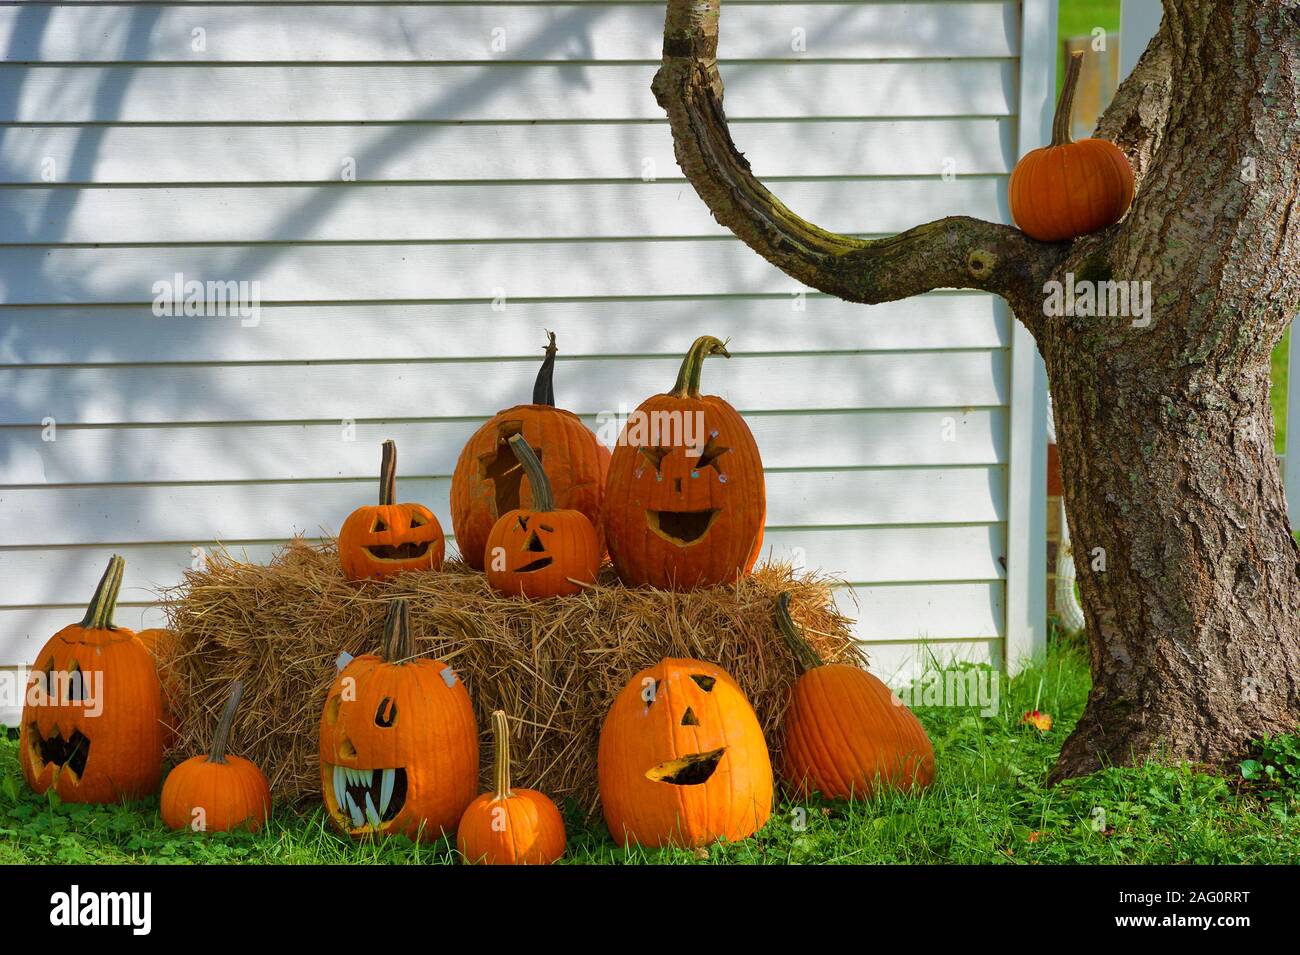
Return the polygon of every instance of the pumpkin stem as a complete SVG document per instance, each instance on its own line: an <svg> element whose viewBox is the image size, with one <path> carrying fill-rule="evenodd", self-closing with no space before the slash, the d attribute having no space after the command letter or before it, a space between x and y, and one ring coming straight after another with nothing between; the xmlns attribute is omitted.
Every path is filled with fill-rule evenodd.
<svg viewBox="0 0 1300 955"><path fill-rule="evenodd" d="M674 387L670 394L675 397L699 397L700 393L702 368L704 359L711 355L720 355L726 358L731 357L723 341L708 335L697 338L683 359Z"/></svg>
<svg viewBox="0 0 1300 955"><path fill-rule="evenodd" d="M814 648L800 635L789 612L789 592L782 592L777 599L776 621L778 628L793 652L801 671L805 672L825 664Z"/></svg>
<svg viewBox="0 0 1300 955"><path fill-rule="evenodd" d="M531 510L539 512L555 511L554 497L550 482L537 456L521 434L515 434L508 439L517 460L523 468L529 482L533 500Z"/></svg>
<svg viewBox="0 0 1300 955"><path fill-rule="evenodd" d="M115 629L112 619L122 581L125 562L124 558L118 555L112 555L106 569L99 582L81 624L84 629Z"/></svg>
<svg viewBox="0 0 1300 955"><path fill-rule="evenodd" d="M396 449L395 442L390 439L384 441L383 445L380 478L379 505L384 506L395 504Z"/></svg>
<svg viewBox="0 0 1300 955"><path fill-rule="evenodd" d="M1080 51L1072 54L1068 65L1061 93L1058 100L1053 122L1051 147L1066 145L1073 142L1071 132L1073 104L1080 74L1082 69L1084 53Z"/></svg>
<svg viewBox="0 0 1300 955"><path fill-rule="evenodd" d="M505 799L512 795L510 783L510 761L509 728L507 717L504 711L497 709L492 714L492 724L494 739L494 795L496 799Z"/></svg>
<svg viewBox="0 0 1300 955"><path fill-rule="evenodd" d="M399 663L414 656L412 636L410 631L407 600L399 598L391 602L386 620L382 648L382 658L385 663Z"/></svg>
<svg viewBox="0 0 1300 955"><path fill-rule="evenodd" d="M533 391L532 404L555 407L555 399L553 385L553 377L555 361L557 350L555 333L547 331L549 340L545 350L545 357L536 377Z"/></svg>
<svg viewBox="0 0 1300 955"><path fill-rule="evenodd" d="M208 759L209 764L222 764L226 762L225 754L233 724L233 720L243 694L243 685L241 681L235 680L231 687L230 694L222 715L217 725Z"/></svg>

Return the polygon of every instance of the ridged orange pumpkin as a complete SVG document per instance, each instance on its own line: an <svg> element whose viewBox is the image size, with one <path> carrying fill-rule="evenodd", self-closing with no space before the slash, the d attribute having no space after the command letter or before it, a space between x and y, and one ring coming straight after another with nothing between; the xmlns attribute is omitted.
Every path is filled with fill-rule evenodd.
<svg viewBox="0 0 1300 955"><path fill-rule="evenodd" d="M357 840L402 833L412 839L435 840L444 832L453 832L464 810L476 794L478 783L478 731L469 695L456 673L444 663L415 655L405 599L393 600L387 616L381 655L366 654L350 660L336 678L328 694L319 727L321 784L326 813L341 831Z"/></svg>
<svg viewBox="0 0 1300 955"><path fill-rule="evenodd" d="M770 817L773 795L773 775L768 751L758 719L743 692L723 667L694 659L669 658L636 674L614 701L601 729L598 751L598 782L604 817L615 842L622 844L701 846L722 838L736 842L760 830Z"/></svg>
<svg viewBox="0 0 1300 955"><path fill-rule="evenodd" d="M1076 52L1071 60L1055 115L1051 144L1027 153L1014 168L1009 183L1009 204L1013 220L1023 232L1040 241L1056 242L1092 233L1119 222L1133 202L1135 185L1132 168L1125 154L1113 143L1098 139L1072 140L1070 130L1073 101L1084 54Z"/></svg>
<svg viewBox="0 0 1300 955"><path fill-rule="evenodd" d="M81 622L61 629L40 649L28 681L20 731L20 757L26 782L39 794L53 789L64 802L107 803L139 798L156 791L161 777L163 739L161 688L154 658L130 629L113 625L112 618L126 561L113 555Z"/></svg>
<svg viewBox="0 0 1300 955"><path fill-rule="evenodd" d="M387 578L402 572L442 569L446 539L440 524L429 508L417 503L395 503L396 443L387 439L383 444L380 480L379 506L362 506L349 515L340 531L338 542L339 559L344 575L350 580Z"/></svg>
<svg viewBox="0 0 1300 955"><path fill-rule="evenodd" d="M709 355L731 357L721 340L704 335L695 341L682 362L674 389L646 399L628 419L611 459L603 516L608 549L619 578L627 585L686 590L731 582L752 569L761 548L765 516L765 483L759 451L744 418L721 397L700 394L702 364Z"/></svg>
<svg viewBox="0 0 1300 955"><path fill-rule="evenodd" d="M592 523L578 510L556 510L548 478L533 452L522 435L514 435L508 440L527 477L532 499L532 507L511 510L498 519L488 538L484 557L489 585L503 594L539 599L575 593L595 581L601 558L601 552Z"/></svg>
<svg viewBox="0 0 1300 955"><path fill-rule="evenodd" d="M604 552L603 534L599 522L610 453L574 413L555 407L553 375L556 350L555 335L550 332L545 359L537 376L531 404L515 406L498 412L472 435L459 456L452 478L451 505L453 529L462 559L475 570L483 570L486 540L499 517L511 510L528 507L533 503L522 483L523 472L509 443L510 436L521 434L539 458L551 484L555 506L584 513L595 529L600 553Z"/></svg>
<svg viewBox="0 0 1300 955"><path fill-rule="evenodd" d="M494 865L550 864L563 855L566 843L563 819L555 803L543 793L530 789L512 788L510 782L509 726L505 712L497 709L492 715L494 742L494 790L477 797L467 808L460 821L457 833L457 848L467 862Z"/></svg>
<svg viewBox="0 0 1300 955"><path fill-rule="evenodd" d="M175 702L182 691L180 679L172 667L159 665L159 676L162 693L164 751L171 749L178 742L177 721L175 717ZM161 628L147 628L137 632L136 636L151 654L157 664L174 652L175 633L171 629Z"/></svg>
<svg viewBox="0 0 1300 955"><path fill-rule="evenodd" d="M260 769L250 760L226 753L235 714L243 692L243 684L236 680L214 734L210 752L207 756L194 756L176 766L169 774L164 784L160 801L160 814L165 824L173 830L224 831L242 828L257 832L265 822L271 807L269 784Z"/></svg>
<svg viewBox="0 0 1300 955"><path fill-rule="evenodd" d="M869 796L879 786L900 789L928 786L933 778L933 750L926 732L914 715L878 678L858 667L847 664L825 664L798 632L788 610L788 593L779 596L776 614L777 623L803 673L792 686L785 718L785 741L781 775L789 790L802 795L814 789L830 800Z"/></svg>

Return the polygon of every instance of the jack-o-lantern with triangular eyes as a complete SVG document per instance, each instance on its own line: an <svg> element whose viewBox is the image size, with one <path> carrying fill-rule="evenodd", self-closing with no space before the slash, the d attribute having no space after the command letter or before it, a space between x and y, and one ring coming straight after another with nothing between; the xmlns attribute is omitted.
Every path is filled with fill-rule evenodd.
<svg viewBox="0 0 1300 955"><path fill-rule="evenodd" d="M319 728L321 786L327 815L342 832L358 840L402 833L412 839L435 840L444 832L454 832L459 818L478 791L478 731L469 695L456 673L442 662L417 656L413 650L406 601L398 599L390 604L381 655L365 654L349 661L337 676L327 696Z"/></svg>
<svg viewBox="0 0 1300 955"><path fill-rule="evenodd" d="M611 458L602 517L607 545L614 566L624 584L684 590L732 582L752 568L761 548L765 511L765 486L761 460L755 440L741 415L721 397L700 394L701 368L707 355L730 357L721 340L705 335L697 339L684 359L673 391L646 399L630 417Z"/></svg>
<svg viewBox="0 0 1300 955"><path fill-rule="evenodd" d="M383 443L379 505L363 506L354 511L344 523L338 538L338 553L344 575L350 580L383 579L405 571L439 570L443 563L445 540L440 523L428 508L419 503L395 503L396 446L391 439Z"/></svg>
<svg viewBox="0 0 1300 955"><path fill-rule="evenodd" d="M774 790L772 766L761 726L743 691L726 671L715 664L692 659L670 658L638 673L617 696L602 726L598 752L599 788L605 820L615 841L622 844L701 846L721 838L733 841L748 837L762 827L770 816Z"/></svg>

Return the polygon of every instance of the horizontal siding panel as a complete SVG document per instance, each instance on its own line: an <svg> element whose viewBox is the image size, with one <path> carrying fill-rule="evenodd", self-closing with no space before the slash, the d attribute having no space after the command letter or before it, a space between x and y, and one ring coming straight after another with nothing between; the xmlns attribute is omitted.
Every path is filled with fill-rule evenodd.
<svg viewBox="0 0 1300 955"><path fill-rule="evenodd" d="M664 328L688 328L707 317L708 332L727 340L733 353L817 351L821 352L994 348L1008 347L1010 315L995 297L979 293L936 293L869 307L816 294L804 297L730 298L622 301L520 301L485 321L483 303L384 303L262 307L259 324L224 335L210 335L204 320L176 321L154 316L149 306L32 306L0 310L5 332L0 338L0 362L11 364L64 364L345 360L483 357L527 358L540 355L543 328L555 331L562 356L677 354L683 345L664 334ZM562 393L566 382L556 377Z"/></svg>
<svg viewBox="0 0 1300 955"><path fill-rule="evenodd" d="M930 640L947 640L978 637L1005 637L1005 585L1000 582L856 585L835 588L835 604L842 614L858 621L857 636L867 641Z"/></svg>
<svg viewBox="0 0 1300 955"><path fill-rule="evenodd" d="M185 7L141 8L127 15L110 6L67 7L46 11L35 30L33 13L18 8L0 9L0 44L10 61L238 62L587 60L659 60L665 11L661 5L592 3L588 4L442 4L438 5L213 7L199 13ZM911 4L807 4L772 6L728 5L723 16L719 58L877 58L1004 57L1018 53L1017 4L1008 2L960 3ZM792 51L792 30L805 30L805 53ZM193 50L192 29L205 30L203 49Z"/></svg>
<svg viewBox="0 0 1300 955"><path fill-rule="evenodd" d="M0 182L119 183L341 181L345 159L351 159L349 174L354 181L646 179L682 181L666 121L629 123L496 125L406 124L251 126L14 126L0 138ZM957 175L1008 174L1016 161L1012 120L990 117L893 120L731 121L732 135L759 177L940 175L948 167Z"/></svg>
<svg viewBox="0 0 1300 955"><path fill-rule="evenodd" d="M183 426L91 428L66 427L56 430L56 441L42 441L40 427L0 429L0 486L193 481L233 482L373 478L377 467L377 448L386 437L397 441L402 474L450 475L462 445L484 419L450 421L357 423L348 442L340 424ZM941 410L749 415L748 422L769 469L982 465L1004 464L1007 459L1005 409ZM587 424L608 441L617 431L615 420L586 417Z"/></svg>
<svg viewBox="0 0 1300 955"><path fill-rule="evenodd" d="M37 424L48 416L63 424L340 420L394 417L461 417L489 415L528 394L536 373L536 361L180 367L98 366L75 368L0 368L0 424ZM1000 406L1007 403L1007 364L1005 351L790 357L740 357L713 363L705 378L709 390L724 397L741 411L830 410L900 407ZM674 379L679 359L658 358L586 360L565 371L565 403L576 413L616 412L623 405L633 409L646 396L664 391Z"/></svg>
<svg viewBox="0 0 1300 955"><path fill-rule="evenodd" d="M329 186L184 188L60 187L0 189L0 220L10 222L0 239L7 243L139 243L143 244L326 241L337 242L713 236L729 235L688 184L650 183L382 185L334 184ZM852 179L779 182L771 188L787 207L826 229L850 233L902 231L921 222L955 214L999 221L1006 218L1005 182L1000 176L947 181L932 179Z"/></svg>
<svg viewBox="0 0 1300 955"><path fill-rule="evenodd" d="M498 121L658 119L663 115L649 88L657 65L511 64L430 66L247 66L208 68L108 66L24 66L0 65L0 87L13 92L0 100L0 122L181 122ZM1015 60L968 60L865 63L769 63L761 69L739 66L726 70L728 115L738 118L845 116L880 117L1010 115L1014 110Z"/></svg>

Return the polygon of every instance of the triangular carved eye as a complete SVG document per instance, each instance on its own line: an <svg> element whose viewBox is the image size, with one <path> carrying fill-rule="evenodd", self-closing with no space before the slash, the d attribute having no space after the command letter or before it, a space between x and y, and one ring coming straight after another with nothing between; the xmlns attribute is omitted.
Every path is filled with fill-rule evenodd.
<svg viewBox="0 0 1300 955"><path fill-rule="evenodd" d="M660 470L663 459L669 454L670 449L654 446L638 448L639 453L644 457L652 464L656 471Z"/></svg>
<svg viewBox="0 0 1300 955"><path fill-rule="evenodd" d="M383 518L377 515L375 518L374 524L372 528L372 532L384 532L390 530L387 524L383 519Z"/></svg>
<svg viewBox="0 0 1300 955"><path fill-rule="evenodd" d="M710 436L698 459L693 466L693 470L699 470L711 466L717 468L717 459L732 449L718 444L715 436Z"/></svg>
<svg viewBox="0 0 1300 955"><path fill-rule="evenodd" d="M705 674L691 674L691 678L704 692L711 692L716 682L716 678Z"/></svg>
<svg viewBox="0 0 1300 955"><path fill-rule="evenodd" d="M411 515L409 527L414 528L424 526L427 522L426 518L419 513L413 512Z"/></svg>

